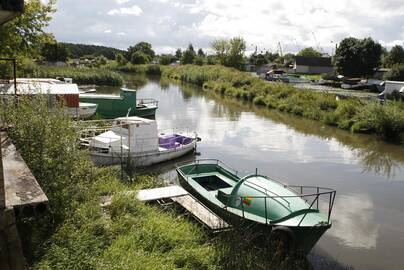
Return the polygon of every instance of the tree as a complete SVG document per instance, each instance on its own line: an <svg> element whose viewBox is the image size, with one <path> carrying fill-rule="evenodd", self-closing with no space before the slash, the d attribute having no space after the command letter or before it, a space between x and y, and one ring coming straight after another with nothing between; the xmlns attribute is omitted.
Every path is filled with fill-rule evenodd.
<svg viewBox="0 0 404 270"><path fill-rule="evenodd" d="M42 1L38 0L32 0L25 3L24 13L20 16L0 27L0 56L29 56L32 58L39 56L42 44L53 41L54 39L52 35L48 33L46 33L44 29L48 26L51 19L51 15L55 10L55 0L51 0L46 4L42 4Z"/></svg>
<svg viewBox="0 0 404 270"><path fill-rule="evenodd" d="M197 53L197 55L201 57L205 57L205 53L203 52L202 48L200 48Z"/></svg>
<svg viewBox="0 0 404 270"><path fill-rule="evenodd" d="M119 65L121 66L126 64L127 62L127 61L123 55L123 54L120 53L116 55L116 60L118 64Z"/></svg>
<svg viewBox="0 0 404 270"><path fill-rule="evenodd" d="M182 57L182 52L180 48L178 48L175 53L175 58L176 56L177 60L180 60Z"/></svg>
<svg viewBox="0 0 404 270"><path fill-rule="evenodd" d="M196 54L195 52L192 44L189 44L189 45L186 51L185 52L184 51L181 59L181 63L184 64L193 64Z"/></svg>
<svg viewBox="0 0 404 270"><path fill-rule="evenodd" d="M388 66L392 66L396 64L399 64L404 63L404 50L402 46L398 45L397 45L393 47L387 55L386 59L386 63Z"/></svg>
<svg viewBox="0 0 404 270"><path fill-rule="evenodd" d="M46 61L56 62L59 61L65 62L66 61L69 54L68 50L64 44L55 42L53 43L45 43L42 47L41 51L41 55L43 56Z"/></svg>
<svg viewBox="0 0 404 270"><path fill-rule="evenodd" d="M336 51L335 58L336 65L338 72L346 76L356 77L360 77L370 75L374 73L375 68L379 67L382 53L382 48L380 44L375 42L370 38L358 39L350 37L342 40L339 46Z"/></svg>
<svg viewBox="0 0 404 270"><path fill-rule="evenodd" d="M131 59L131 63L134 64L145 64L149 62L149 59L147 55L140 51L136 51L132 54Z"/></svg>
<svg viewBox="0 0 404 270"><path fill-rule="evenodd" d="M164 54L160 56L160 64L164 65L168 65L175 61L176 59L176 57L170 54Z"/></svg>
<svg viewBox="0 0 404 270"><path fill-rule="evenodd" d="M197 55L194 60L194 64L201 66L204 64L204 57Z"/></svg>
<svg viewBox="0 0 404 270"><path fill-rule="evenodd" d="M130 46L128 49L128 54L127 54L129 58L128 60L131 60L132 55L136 52L140 52L144 54L148 59L147 63L148 62L151 61L155 57L155 53L152 48L152 46L150 43L144 42L143 41L138 43L134 46Z"/></svg>
<svg viewBox="0 0 404 270"><path fill-rule="evenodd" d="M223 39L219 39L212 42L211 46L215 52L216 56L218 60L221 65L225 65L226 64L226 60L230 46L228 40Z"/></svg>
<svg viewBox="0 0 404 270"><path fill-rule="evenodd" d="M307 47L309 48L305 48L300 51L297 55L299 56L312 57L320 57L322 56L321 52L317 51L311 47Z"/></svg>
<svg viewBox="0 0 404 270"><path fill-rule="evenodd" d="M254 54L250 56L250 64L257 65L263 65L268 63L269 62L265 56L266 55L260 54Z"/></svg>
<svg viewBox="0 0 404 270"><path fill-rule="evenodd" d="M211 45L215 52L220 64L230 67L233 67L241 70L244 69L244 55L246 48L246 43L244 39L240 37L236 37L229 40L215 40Z"/></svg>
<svg viewBox="0 0 404 270"><path fill-rule="evenodd" d="M245 60L244 62L244 55L246 48L246 43L244 39L240 37L236 37L231 39L230 38L229 44L230 42L230 47L227 66L236 68L240 70L244 69Z"/></svg>
<svg viewBox="0 0 404 270"><path fill-rule="evenodd" d="M217 63L216 56L212 55L207 55L206 58L207 64L210 65L215 65Z"/></svg>

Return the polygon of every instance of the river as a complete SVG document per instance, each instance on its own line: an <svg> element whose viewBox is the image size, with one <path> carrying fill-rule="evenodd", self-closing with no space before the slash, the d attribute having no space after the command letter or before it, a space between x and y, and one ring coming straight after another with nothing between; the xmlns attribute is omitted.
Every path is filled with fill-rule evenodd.
<svg viewBox="0 0 404 270"><path fill-rule="evenodd" d="M259 173L290 184L303 185L316 185L334 188L338 191L332 215L333 225L321 239L308 257L315 269L332 269L338 265L349 266L357 270L390 269L404 269L404 147L384 143L371 136L354 134L298 117L245 104L206 93L196 86L180 85L170 82L131 76L126 76L128 86L137 85L139 98L156 98L159 102L159 108L156 115L159 127L163 129L180 128L195 130L202 139L198 146L199 158L211 158L218 159L241 172L254 172L257 167ZM163 178L175 181L174 162L151 168ZM119 93L119 88L102 88L97 91ZM190 161L196 157L187 157Z"/></svg>

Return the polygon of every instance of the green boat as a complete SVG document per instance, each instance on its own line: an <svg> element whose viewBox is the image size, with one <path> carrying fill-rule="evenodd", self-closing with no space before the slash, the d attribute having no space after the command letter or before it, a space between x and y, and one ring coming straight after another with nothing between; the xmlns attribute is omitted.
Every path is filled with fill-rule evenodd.
<svg viewBox="0 0 404 270"><path fill-rule="evenodd" d="M287 249L307 254L327 229L331 227L330 217L335 197L336 191L328 188L308 186L290 186L256 173L241 177L233 170L218 160L199 160L193 163L176 167L181 186L208 208L214 212L224 220L234 226L246 226L255 225L269 235L269 239L281 240Z"/></svg>
<svg viewBox="0 0 404 270"><path fill-rule="evenodd" d="M127 116L154 117L156 111L158 107L158 102L153 99L137 99L136 94L136 90L122 88L120 95L91 94L85 93L79 95L80 102L94 103L99 105L98 106L96 113L100 115L101 117L109 119Z"/></svg>

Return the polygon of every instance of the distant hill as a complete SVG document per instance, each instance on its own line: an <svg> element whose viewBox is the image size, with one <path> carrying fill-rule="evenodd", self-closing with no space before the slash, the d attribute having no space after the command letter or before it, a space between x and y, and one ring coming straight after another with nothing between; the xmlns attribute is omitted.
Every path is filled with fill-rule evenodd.
<svg viewBox="0 0 404 270"><path fill-rule="evenodd" d="M115 59L115 55L120 53L125 55L126 51L110 47L94 45L79 44L67 43L61 43L63 44L67 47L70 53L70 57L73 58L79 58L83 56L91 55L95 55L98 56L102 55L109 59Z"/></svg>

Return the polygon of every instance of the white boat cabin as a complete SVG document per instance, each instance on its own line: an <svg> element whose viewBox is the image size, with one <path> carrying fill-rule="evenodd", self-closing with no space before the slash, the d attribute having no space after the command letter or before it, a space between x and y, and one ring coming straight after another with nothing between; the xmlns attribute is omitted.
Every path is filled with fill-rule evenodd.
<svg viewBox="0 0 404 270"><path fill-rule="evenodd" d="M132 117L123 117L115 119L112 129L92 138L90 142L90 147L101 152L113 152L117 153L121 152L141 153L146 152L155 152L159 150L159 142L157 126L157 121L134 116Z"/></svg>

